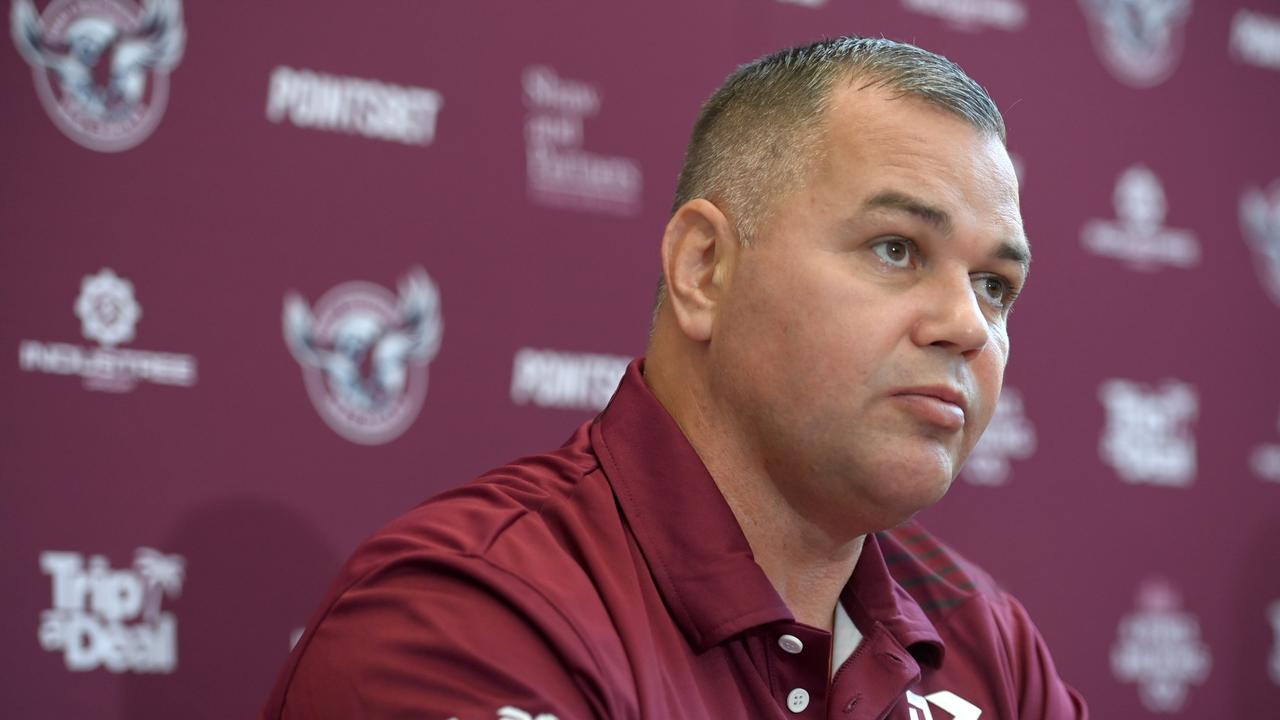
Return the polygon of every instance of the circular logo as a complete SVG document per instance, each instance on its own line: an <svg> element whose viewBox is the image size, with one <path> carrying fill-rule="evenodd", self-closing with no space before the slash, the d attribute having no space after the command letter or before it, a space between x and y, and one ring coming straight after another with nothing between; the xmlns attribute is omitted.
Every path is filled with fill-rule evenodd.
<svg viewBox="0 0 1280 720"><path fill-rule="evenodd" d="M329 426L344 438L362 444L382 444L398 437L415 421L427 393L427 365L438 352L443 329L438 291L428 275L419 268L410 273L401 283L398 296L371 282L350 282L339 285L321 297L312 311L301 297L291 293L284 301L284 332L286 343L303 369L304 381L314 406Z"/></svg>
<svg viewBox="0 0 1280 720"><path fill-rule="evenodd" d="M75 142L98 152L116 152L130 149L145 140L158 124L167 104L169 74L181 60L186 41L180 0L148 0L140 7L127 0L55 0L38 16L30 0L15 0L12 15L12 33L19 51L32 67L38 97L57 127Z"/></svg>
<svg viewBox="0 0 1280 720"><path fill-rule="evenodd" d="M1156 86L1169 78L1177 67L1183 45L1183 25L1190 13L1192 0L1080 0L1090 19L1091 36L1098 53L1114 76L1131 87L1146 88Z"/></svg>
<svg viewBox="0 0 1280 720"><path fill-rule="evenodd" d="M135 335L135 326L141 315L141 309L134 297L132 283L120 278L110 269L104 269L97 274L83 279L80 293L75 304L75 311L82 323L82 333L87 338L109 347L131 341Z"/></svg>

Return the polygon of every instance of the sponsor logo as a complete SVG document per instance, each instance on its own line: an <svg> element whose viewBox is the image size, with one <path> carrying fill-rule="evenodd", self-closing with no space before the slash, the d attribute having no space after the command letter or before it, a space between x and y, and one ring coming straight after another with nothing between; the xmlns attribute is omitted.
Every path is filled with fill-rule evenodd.
<svg viewBox="0 0 1280 720"><path fill-rule="evenodd" d="M1269 676L1275 684L1280 685L1280 600L1272 602L1268 610L1268 617L1273 633L1272 649L1269 662Z"/></svg>
<svg viewBox="0 0 1280 720"><path fill-rule="evenodd" d="M439 291L423 269L415 268L401 281L398 297L380 286L363 282L348 282L331 289L312 307L297 293L289 293L284 300L283 331L286 344L302 368L305 385L312 402L326 423L341 436L356 443L373 445L388 442L401 435L415 421L427 393L427 366L439 351L443 330Z"/></svg>
<svg viewBox="0 0 1280 720"><path fill-rule="evenodd" d="M559 720L555 715L547 713L533 714L513 706L505 706L497 710L497 720ZM450 720L460 720L455 716L447 719Z"/></svg>
<svg viewBox="0 0 1280 720"><path fill-rule="evenodd" d="M931 706L938 708L949 714L951 720L978 720L982 713L981 709L950 691L940 691L921 696L907 690L906 694L910 720L935 720Z"/></svg>
<svg viewBox="0 0 1280 720"><path fill-rule="evenodd" d="M98 275L85 277L74 309L82 324L82 333L88 339L96 341L109 348L132 340L135 335L135 326L141 315L141 309L133 295L133 287L131 283L118 277L109 269L104 269Z"/></svg>
<svg viewBox="0 0 1280 720"><path fill-rule="evenodd" d="M1280 443L1264 444L1255 447L1250 459L1250 465L1254 473L1262 479L1280 482ZM1280 433L1280 422L1277 422L1277 429Z"/></svg>
<svg viewBox="0 0 1280 720"><path fill-rule="evenodd" d="M1270 16L1248 10L1240 9L1233 17L1229 42L1230 53L1233 57L1242 62L1264 68L1280 71L1280 17Z"/></svg>
<svg viewBox="0 0 1280 720"><path fill-rule="evenodd" d="M622 379L630 359L623 356L567 352L543 349L520 348L514 356L510 394L513 404L553 408L574 409L598 411L605 407Z"/></svg>
<svg viewBox="0 0 1280 720"><path fill-rule="evenodd" d="M554 69L542 65L525 68L522 79L524 103L527 109L525 129L526 147L527 189L532 200L545 206L596 211L624 215L634 215L640 211L643 180L640 164L631 158L595 154L583 149L585 120L599 113L602 106L601 94L596 87L587 83L559 77Z"/></svg>
<svg viewBox="0 0 1280 720"><path fill-rule="evenodd" d="M1021 0L902 0L902 6L909 11L942 19L958 29L972 31L988 27L1010 31L1020 30L1026 23L1028 12Z"/></svg>
<svg viewBox="0 0 1280 720"><path fill-rule="evenodd" d="M1002 485L1008 480L1011 459L1027 459L1034 453L1036 446L1036 435L1034 426L1025 415L1022 395L1016 388L1004 387L991 421L963 467L962 474L972 483L978 485Z"/></svg>
<svg viewBox="0 0 1280 720"><path fill-rule="evenodd" d="M1280 445L1274 444L1265 444L1257 447L1251 455L1250 464L1253 471L1261 478L1280 483Z"/></svg>
<svg viewBox="0 0 1280 720"><path fill-rule="evenodd" d="M1196 236L1188 230L1163 227L1168 209L1165 194L1157 175L1141 164L1129 167L1118 177L1113 196L1116 221L1096 219L1090 220L1083 226L1081 237L1083 246L1092 253L1121 260L1138 270L1154 270L1163 265L1184 268L1195 266L1199 262L1200 248Z"/></svg>
<svg viewBox="0 0 1280 720"><path fill-rule="evenodd" d="M443 105L443 95L434 89L401 86L358 78L337 76L279 66L271 74L265 114L272 123L288 122L295 126L417 145L430 145L435 138L439 113Z"/></svg>
<svg viewBox="0 0 1280 720"><path fill-rule="evenodd" d="M499 720L558 720L556 716L548 713L542 713L535 715L515 707L511 706L504 706L498 710L497 716Z"/></svg>
<svg viewBox="0 0 1280 720"><path fill-rule="evenodd" d="M193 386L197 379L197 360L190 355L121 349L116 346L133 340L142 311L134 295L132 283L119 277L110 269L105 268L98 273L84 278L73 309L81 321L84 338L100 343L98 347L84 347L65 343L22 340L19 347L19 365L23 371L65 375L80 375L87 389L115 392L129 392L139 380L168 385Z"/></svg>
<svg viewBox="0 0 1280 720"><path fill-rule="evenodd" d="M1117 641L1111 648L1111 666L1113 674L1118 680L1137 684L1141 701L1148 710L1159 713L1178 712L1185 703L1189 685L1203 683L1208 677L1211 667L1211 655L1206 644L1201 641L1199 624L1195 616L1180 609L1180 599L1174 588L1164 580L1152 579L1143 584L1138 593L1136 611L1122 618L1119 624Z"/></svg>
<svg viewBox="0 0 1280 720"><path fill-rule="evenodd" d="M1259 188L1248 188L1241 195L1239 210L1242 233L1253 254L1259 277L1264 288L1276 304L1280 306L1280 179L1271 184L1269 193Z"/></svg>
<svg viewBox="0 0 1280 720"><path fill-rule="evenodd" d="M1079 0L1088 18L1094 46L1106 66L1118 80L1136 88L1149 88L1164 82L1176 69L1182 50L1184 24L1191 11L1192 0Z"/></svg>
<svg viewBox="0 0 1280 720"><path fill-rule="evenodd" d="M80 553L48 551L40 554L40 567L52 580L52 608L42 612L38 635L43 650L62 653L67 668L78 673L104 667L111 672L172 673L177 667L177 621L173 614L160 610L163 598L180 596L185 574L185 560L177 555L168 555L143 546L136 550L132 568L116 570L111 568L105 556L93 555L86 562Z"/></svg>
<svg viewBox="0 0 1280 720"><path fill-rule="evenodd" d="M13 0L11 14L11 32L19 53L32 66L37 95L56 126L72 140L89 149L104 152L125 151L139 144L153 132L162 117L168 99L168 77L182 59L186 35L180 0L146 0L140 7L129 0L55 0L38 16L31 0Z"/></svg>
<svg viewBox="0 0 1280 720"><path fill-rule="evenodd" d="M1120 379L1111 379L1100 385L1099 396L1106 410L1107 418L1099 448L1101 458L1115 469L1122 480L1132 484L1148 484L1171 487L1187 487L1193 483L1196 471L1196 450L1194 437L1188 425L1198 415L1198 397L1194 386L1175 380L1166 380L1159 389Z"/></svg>

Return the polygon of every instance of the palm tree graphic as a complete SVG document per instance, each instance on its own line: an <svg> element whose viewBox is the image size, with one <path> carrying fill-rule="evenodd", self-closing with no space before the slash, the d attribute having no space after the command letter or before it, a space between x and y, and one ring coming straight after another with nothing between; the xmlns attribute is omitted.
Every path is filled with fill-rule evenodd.
<svg viewBox="0 0 1280 720"><path fill-rule="evenodd" d="M154 622L158 616L163 595L178 597L181 593L185 570L185 560L180 556L175 554L167 555L152 548L142 547L136 550L134 565L135 569L143 579L147 587L147 597L143 615L148 622Z"/></svg>

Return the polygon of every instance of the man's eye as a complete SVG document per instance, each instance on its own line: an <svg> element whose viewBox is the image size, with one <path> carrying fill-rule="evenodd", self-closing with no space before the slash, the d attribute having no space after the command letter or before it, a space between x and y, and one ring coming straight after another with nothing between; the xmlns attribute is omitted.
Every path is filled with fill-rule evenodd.
<svg viewBox="0 0 1280 720"><path fill-rule="evenodd" d="M872 248L878 258L893 267L906 269L913 265L915 252L911 242L903 239L890 239L878 243Z"/></svg>
<svg viewBox="0 0 1280 720"><path fill-rule="evenodd" d="M1008 307L1012 302L1016 294L1010 282L1001 277L988 275L973 278L974 288L980 299L992 306L1002 309Z"/></svg>

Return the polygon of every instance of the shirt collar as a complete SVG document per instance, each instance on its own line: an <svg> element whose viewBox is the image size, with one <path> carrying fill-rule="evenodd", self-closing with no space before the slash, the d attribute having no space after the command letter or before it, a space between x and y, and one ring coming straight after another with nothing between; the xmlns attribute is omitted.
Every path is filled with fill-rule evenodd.
<svg viewBox="0 0 1280 720"><path fill-rule="evenodd" d="M851 617L863 632L868 632L872 623L881 623L917 661L935 669L940 667L945 650L945 645L935 627L918 603L894 580L888 569L877 533L865 536L863 547L852 576L842 594L841 599Z"/></svg>
<svg viewBox="0 0 1280 720"><path fill-rule="evenodd" d="M632 361L616 394L591 427L591 442L659 589L676 623L699 653L738 633L761 624L794 619L754 559L750 547L727 503L681 429L646 386L641 373L642 360Z"/></svg>
<svg viewBox="0 0 1280 720"><path fill-rule="evenodd" d="M700 653L749 628L778 621L794 621L794 617L755 560L745 536L711 476L674 419L649 390L642 376L643 358L632 362L611 402L591 426L591 442L667 606L684 635ZM865 633L873 622L880 622L910 651L917 642L935 645L938 660L941 655L941 639L918 605L892 580L874 535L866 537L860 559L842 597L852 617Z"/></svg>

